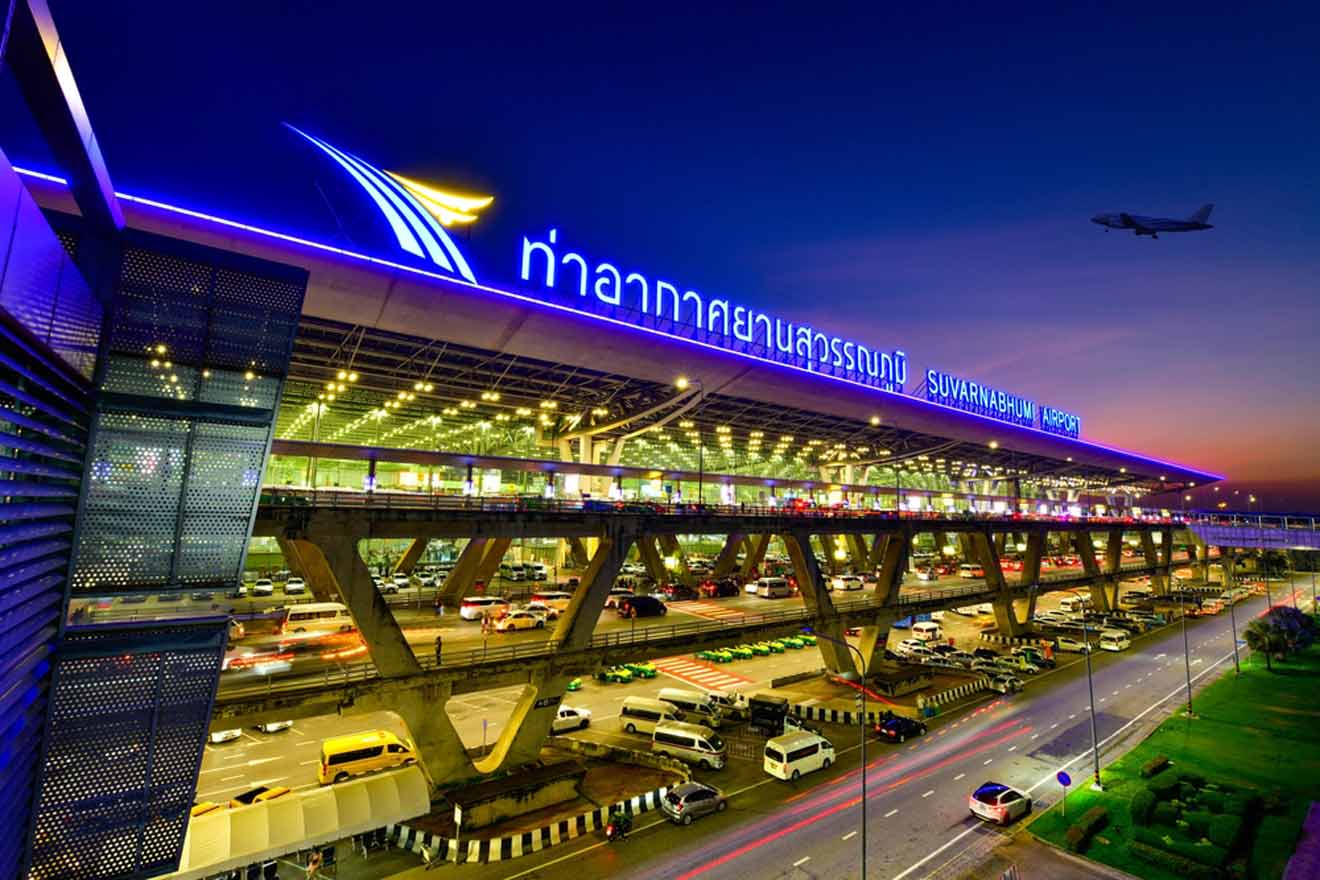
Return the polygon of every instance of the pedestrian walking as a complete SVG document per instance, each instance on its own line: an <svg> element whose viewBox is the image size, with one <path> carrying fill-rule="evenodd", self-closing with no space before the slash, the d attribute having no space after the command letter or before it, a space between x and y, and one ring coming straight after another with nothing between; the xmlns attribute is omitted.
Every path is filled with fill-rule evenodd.
<svg viewBox="0 0 1320 880"><path fill-rule="evenodd" d="M442 635L437 635L435 639L435 657L437 668L442 664Z"/></svg>

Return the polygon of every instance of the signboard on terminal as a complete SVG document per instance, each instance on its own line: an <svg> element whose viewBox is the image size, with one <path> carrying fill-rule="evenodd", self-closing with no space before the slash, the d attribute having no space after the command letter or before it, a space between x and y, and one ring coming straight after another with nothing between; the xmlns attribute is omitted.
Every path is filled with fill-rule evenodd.
<svg viewBox="0 0 1320 880"><path fill-rule="evenodd" d="M1014 424L1037 428L1047 432L1075 438L1080 435L1080 416L1055 408L1041 405L1034 401L975 381L952 375L932 368L926 370L926 399L948 406Z"/></svg>
<svg viewBox="0 0 1320 880"><path fill-rule="evenodd" d="M549 301L652 332L903 394L909 371L908 355L901 349L882 350L853 339L826 333L806 324L792 322L722 296L700 292L694 286L636 270L624 264L587 256L570 247L555 227L538 236L523 236L516 255L515 276L539 300L551 293ZM478 284L475 272L447 228L472 223L493 198L455 194L380 168L317 137L288 126L335 163L362 188L384 218L400 248L428 264L428 269L471 284ZM932 401L999 420L1073 438L1080 435L1080 419L1074 414L972 381L931 369L926 371L926 398Z"/></svg>

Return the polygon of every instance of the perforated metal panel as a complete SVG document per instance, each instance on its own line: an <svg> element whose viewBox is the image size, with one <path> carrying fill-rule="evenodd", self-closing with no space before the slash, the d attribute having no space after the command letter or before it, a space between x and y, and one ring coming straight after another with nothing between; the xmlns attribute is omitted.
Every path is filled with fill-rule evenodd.
<svg viewBox="0 0 1320 880"><path fill-rule="evenodd" d="M179 544L176 577L180 583L195 585L215 582L217 571L233 577L240 568L249 536L252 506L258 493L269 428L211 424L201 424L195 427Z"/></svg>
<svg viewBox="0 0 1320 880"><path fill-rule="evenodd" d="M55 236L0 153L0 357L0 878L21 875L36 789L51 679L50 672L64 600L69 559L91 407L89 381L99 330L99 309L69 258L68 247Z"/></svg>
<svg viewBox="0 0 1320 880"><path fill-rule="evenodd" d="M223 617L167 625L129 624L68 629L55 669L46 760L37 812L30 873L33 878L147 877L174 869L179 859L224 649L227 622Z"/></svg>

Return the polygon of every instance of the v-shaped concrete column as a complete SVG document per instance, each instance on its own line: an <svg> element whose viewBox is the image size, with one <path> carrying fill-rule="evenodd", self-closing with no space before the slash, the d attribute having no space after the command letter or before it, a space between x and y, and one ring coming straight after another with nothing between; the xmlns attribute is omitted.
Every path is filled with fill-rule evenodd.
<svg viewBox="0 0 1320 880"><path fill-rule="evenodd" d="M712 568L712 577L716 579L726 577L738 568L738 553L744 542L745 534L733 532L727 536L723 547Z"/></svg>
<svg viewBox="0 0 1320 880"><path fill-rule="evenodd" d="M409 546L393 568L393 573L411 574L424 554L429 542L428 538L417 538L412 540Z"/></svg>
<svg viewBox="0 0 1320 880"><path fill-rule="evenodd" d="M781 536L785 543L797 577L800 592L807 610L813 614L815 628L821 635L829 637L818 639L817 646L828 669L835 674L855 677L858 671L850 651L841 644L846 639L842 621L835 610L830 596L825 587L824 578L810 544L810 534L806 532L795 532Z"/></svg>

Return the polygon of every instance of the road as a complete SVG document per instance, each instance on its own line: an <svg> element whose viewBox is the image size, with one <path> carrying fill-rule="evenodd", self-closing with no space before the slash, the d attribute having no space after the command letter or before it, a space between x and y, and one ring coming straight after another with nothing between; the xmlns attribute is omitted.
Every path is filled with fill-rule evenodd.
<svg viewBox="0 0 1320 880"><path fill-rule="evenodd" d="M969 818L965 800L975 786L991 778L1029 791L1038 809L1056 801L1060 791L1053 774L1066 767L1079 785L1087 780L1091 740L1084 664L1075 662L1030 680L1026 691L1008 698L996 697L956 716L939 719L928 736L899 747L875 743L868 754L867 795L870 876L905 880L950 874L996 844L1002 832ZM719 880L723 878L859 878L860 754L855 747L842 754L838 766L794 785L767 778L730 790L730 809L684 829L651 815L643 816L629 842L607 846L597 834L502 866L452 866L446 873L461 877L552 880L575 880L583 876L625 876L647 880ZM1142 738L1187 697L1181 625L1172 625L1136 638L1128 652L1095 656L1094 677L1102 765ZM1233 660L1229 613L1187 621L1193 684L1204 685ZM1264 598L1254 598L1236 607L1239 626L1265 609Z"/></svg>

